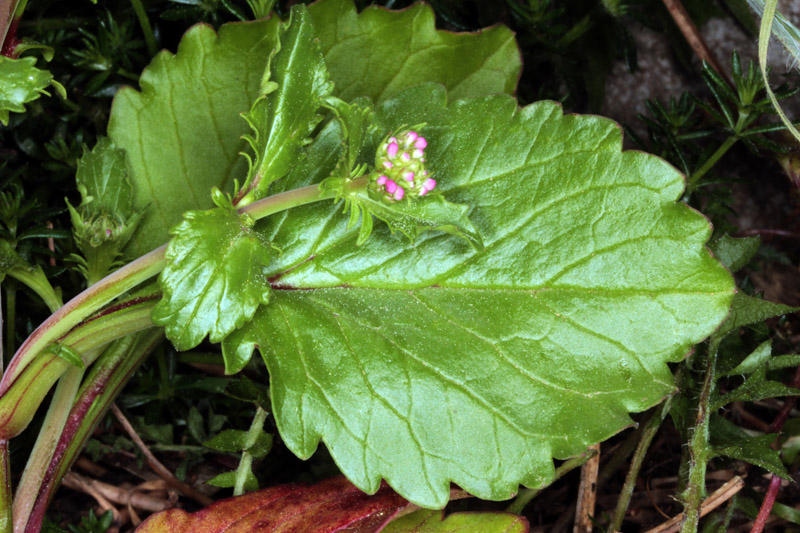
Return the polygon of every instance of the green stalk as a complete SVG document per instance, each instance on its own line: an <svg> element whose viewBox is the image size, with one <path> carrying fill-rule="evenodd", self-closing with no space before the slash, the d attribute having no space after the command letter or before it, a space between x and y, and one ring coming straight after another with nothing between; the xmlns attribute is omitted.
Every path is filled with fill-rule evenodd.
<svg viewBox="0 0 800 533"><path fill-rule="evenodd" d="M72 367L68 361L54 354L46 354L37 358L26 369L8 391L0 397L0 439L9 439L21 433L28 425L49 390L62 374ZM84 355L84 365L92 364L98 353L96 349L118 338L153 326L149 316L156 301L148 301L125 307L117 311L92 320L77 328L62 340L63 344Z"/></svg>
<svg viewBox="0 0 800 533"><path fill-rule="evenodd" d="M705 479L707 464L711 457L711 453L709 441L709 424L710 418L709 405L715 382L716 360L719 341L711 341L707 347L706 358L706 371L699 398L695 424L691 431L688 448L689 462L688 484L685 491L680 495L684 505L683 518L681 533L693 533L697 531L700 517L700 509L705 493Z"/></svg>
<svg viewBox="0 0 800 533"><path fill-rule="evenodd" d="M701 167L690 176L687 181L687 192L690 193L695 190L698 182L727 152L739 139L735 136L729 136L719 147L704 163Z"/></svg>
<svg viewBox="0 0 800 533"><path fill-rule="evenodd" d="M0 360L0 366L5 367L5 356L11 357L14 352L15 320L16 300L16 289L13 284L6 283L6 312L5 319L6 331L4 356L1 362Z"/></svg>
<svg viewBox="0 0 800 533"><path fill-rule="evenodd" d="M138 20L143 32L150 57L155 56L158 52L152 28L141 0L131 0L131 3Z"/></svg>
<svg viewBox="0 0 800 533"><path fill-rule="evenodd" d="M27 365L50 344L54 342L67 333L75 326L106 304L139 284L160 273L165 265L165 244L123 267L80 293L54 313L33 332L17 351L0 383L0 397L5 394ZM320 191L316 184L264 198L241 209L238 212L248 214L257 220L286 209L336 197L336 192L331 190ZM366 187L367 178L358 178L347 184L348 191L353 192Z"/></svg>
<svg viewBox="0 0 800 533"><path fill-rule="evenodd" d="M244 449L236 473L233 493L235 497L244 494L244 486L248 475L251 471L252 463L253 459L248 450L255 445L259 435L263 430L263 426L268 414L264 409L258 406L253 420L245 438Z"/></svg>
<svg viewBox="0 0 800 533"><path fill-rule="evenodd" d="M766 0L760 28L758 43L758 57L763 80L766 92L773 106L783 123L796 140L800 141L800 134L785 114L770 86L767 74L767 56L770 38L772 33L773 22L776 15L778 0Z"/></svg>
<svg viewBox="0 0 800 533"><path fill-rule="evenodd" d="M64 373L59 380L43 424L27 462L14 496L12 517L15 531L23 531L28 516L38 494L43 476L55 450L58 438L65 426L68 415L84 374L84 370L73 366Z"/></svg>
<svg viewBox="0 0 800 533"><path fill-rule="evenodd" d="M71 407L65 427L57 440L54 452L43 474L38 493L34 497L24 521L20 520L27 530L37 531L41 527L46 510L61 481L110 405L130 378L133 372L162 340L163 334L159 329L150 329L125 338L108 347L93 366L77 394L77 398Z"/></svg>
<svg viewBox="0 0 800 533"><path fill-rule="evenodd" d="M652 414L641 433L641 438L637 446L632 459L630 468L627 475L613 516L607 531L613 533L620 530L629 506L638 476L648 449L662 422L668 413L672 402L672 397L669 397L661 406L657 411Z"/></svg>

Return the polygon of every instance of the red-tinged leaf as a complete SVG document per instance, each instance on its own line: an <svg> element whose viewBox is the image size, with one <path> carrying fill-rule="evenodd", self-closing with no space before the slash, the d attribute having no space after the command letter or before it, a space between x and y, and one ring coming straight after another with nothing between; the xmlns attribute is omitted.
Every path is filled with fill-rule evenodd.
<svg viewBox="0 0 800 533"><path fill-rule="evenodd" d="M137 528L137 533L239 533L259 532L302 533L312 531L319 533L371 533L379 530L394 517L396 513L410 504L384 484L375 495L366 495L343 477L337 477L312 485L293 484L274 487L219 501L200 511L191 514L179 509L164 511L150 517Z"/></svg>

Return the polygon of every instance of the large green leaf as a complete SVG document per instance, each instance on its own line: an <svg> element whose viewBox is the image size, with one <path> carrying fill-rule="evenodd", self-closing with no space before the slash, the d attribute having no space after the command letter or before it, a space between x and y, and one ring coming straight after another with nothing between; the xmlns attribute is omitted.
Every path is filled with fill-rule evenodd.
<svg viewBox="0 0 800 533"><path fill-rule="evenodd" d="M508 499L520 484L540 487L553 477L552 457L566 458L630 425L628 412L646 409L674 390L667 362L679 361L694 344L709 335L725 317L735 291L731 276L703 246L711 233L707 220L677 201L685 187L681 174L664 161L640 152L622 152L619 125L601 117L564 115L557 104L543 101L520 110L509 96L493 96L449 103L443 87L430 84L404 91L377 108L377 121L387 133L405 124L426 123L428 167L437 174L438 187L448 200L472 206L470 216L486 247L477 251L461 238L430 231L411 244L381 224L363 247L354 246L357 235L335 206L310 205L267 220L260 229L284 253L275 257L267 273L273 280L273 296L248 325L226 338L224 352L241 366L243 353L258 345L269 367L274 414L284 442L301 458L312 455L321 438L344 473L363 490L376 491L382 477L412 502L435 507L445 504L451 480L480 498ZM306 162L279 184L290 189L322 179L335 165L337 129L331 125L308 151Z"/></svg>
<svg viewBox="0 0 800 533"><path fill-rule="evenodd" d="M277 40L279 23L274 17L270 20L222 25L218 35L207 25L197 25L187 32L174 55L164 51L145 69L140 80L141 93L129 87L117 92L107 132L119 148L126 149L134 191L134 210L150 205L143 222L127 249L131 255L140 255L166 242L170 228L179 222L183 211L212 207L209 191L214 185L230 192L234 180L244 183L247 172L246 159L237 155L247 148L242 136L248 132L248 125L238 114L248 111L260 93L262 77ZM370 8L357 17L352 0L322 0L309 8L334 83L334 94L380 96L426 81L442 83L457 96L471 96L514 91L520 68L520 58L512 32L499 26L476 34L458 34L434 30L432 10L421 4L400 12ZM396 61L399 49L406 55Z"/></svg>
<svg viewBox="0 0 800 533"><path fill-rule="evenodd" d="M223 25L218 36L210 26L198 25L189 30L181 41L176 55L162 51L144 71L140 79L141 93L129 87L120 90L115 98L108 130L117 147L126 150L134 192L134 209L139 210L148 207L145 217L129 246L131 255L141 255L162 244L168 239L168 230L178 222L185 211L212 207L210 191L213 186L230 189L235 178L243 183L247 168L246 160L238 154L248 146L241 136L249 130L247 124L238 114L248 110L260 91L262 77L271 51L275 47L278 27L277 19L263 21Z"/></svg>
<svg viewBox="0 0 800 533"><path fill-rule="evenodd" d="M358 15L352 0L322 0L309 7L336 88L335 93L346 101L359 96L367 96L376 101L382 100L401 90L423 82L432 81L445 84L452 98L470 97L503 92L511 94L515 91L521 68L520 54L513 33L506 27L496 26L475 34L459 34L435 29L435 14L429 5L419 2L400 12L394 12L373 5Z"/></svg>

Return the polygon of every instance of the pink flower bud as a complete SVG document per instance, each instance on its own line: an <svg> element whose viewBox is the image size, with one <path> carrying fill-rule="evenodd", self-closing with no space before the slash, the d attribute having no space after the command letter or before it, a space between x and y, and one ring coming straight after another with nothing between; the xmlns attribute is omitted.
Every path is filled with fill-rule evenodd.
<svg viewBox="0 0 800 533"><path fill-rule="evenodd" d="M433 178L429 178L423 183L422 188L428 191L430 191L434 189L436 185L436 182Z"/></svg>
<svg viewBox="0 0 800 533"><path fill-rule="evenodd" d="M409 131L406 136L406 143L409 145L413 143L417 140L418 136L418 134L417 133L413 131Z"/></svg>
<svg viewBox="0 0 800 533"><path fill-rule="evenodd" d="M410 160L411 158L409 153L407 152L403 152L401 156L401 159L405 162L411 161Z"/></svg>
<svg viewBox="0 0 800 533"><path fill-rule="evenodd" d="M397 189L394 194L395 201L396 200L402 200L405 194L405 190L401 187L397 187Z"/></svg>
<svg viewBox="0 0 800 533"><path fill-rule="evenodd" d="M396 155L398 151L398 145L396 142L392 142L388 144L387 149L387 154L390 158L394 158Z"/></svg>
<svg viewBox="0 0 800 533"><path fill-rule="evenodd" d="M395 193L398 188L398 186L396 182L390 179L385 183L386 190L390 195Z"/></svg>
<svg viewBox="0 0 800 533"><path fill-rule="evenodd" d="M414 172L410 171L408 171L403 173L403 177L406 181L410 182L413 182L414 178Z"/></svg>
<svg viewBox="0 0 800 533"><path fill-rule="evenodd" d="M421 159L422 158L424 154L423 150L417 148L413 151L412 156L417 159Z"/></svg>
<svg viewBox="0 0 800 533"><path fill-rule="evenodd" d="M429 191L427 189L423 188L422 188L419 193L419 196L425 196Z"/></svg>
<svg viewBox="0 0 800 533"><path fill-rule="evenodd" d="M393 168L393 163L389 161L385 161L384 163L383 161L383 165L386 169L390 169Z"/></svg>
<svg viewBox="0 0 800 533"><path fill-rule="evenodd" d="M376 183L379 185L383 185L387 182L388 178L388 177L384 175L380 175L377 180Z"/></svg>
<svg viewBox="0 0 800 533"><path fill-rule="evenodd" d="M427 146L427 142L424 137L419 137L414 144L415 148L421 149L425 149Z"/></svg>

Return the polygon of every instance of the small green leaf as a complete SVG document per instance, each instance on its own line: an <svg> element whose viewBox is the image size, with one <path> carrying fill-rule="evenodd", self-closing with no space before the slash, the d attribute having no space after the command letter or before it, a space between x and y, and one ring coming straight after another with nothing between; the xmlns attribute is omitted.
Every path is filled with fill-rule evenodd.
<svg viewBox="0 0 800 533"><path fill-rule="evenodd" d="M203 443L204 446L223 452L241 452L244 448L245 440L247 436L247 431L239 430L228 429L228 430L223 431Z"/></svg>
<svg viewBox="0 0 800 533"><path fill-rule="evenodd" d="M224 394L232 398L252 403L260 407L266 411L270 409L268 396L263 386L258 385L244 375L238 379L232 380L225 386Z"/></svg>
<svg viewBox="0 0 800 533"><path fill-rule="evenodd" d="M245 117L254 133L245 137L255 153L244 189L248 191L250 201L263 197L271 183L287 174L295 160L298 150L310 141L309 136L322 118L317 112L326 96L333 90L319 44L314 35L314 29L305 6L300 4L293 7L289 21L280 28L279 44L264 75L273 90L260 96L255 102L251 110Z"/></svg>
<svg viewBox="0 0 800 533"><path fill-rule="evenodd" d="M763 468L785 479L791 479L781 460L779 451L772 449L771 446L777 435L772 434L751 436L734 424L721 416L715 414L711 418L709 428L711 441L713 445L712 452L714 456L725 456L750 463Z"/></svg>
<svg viewBox="0 0 800 533"><path fill-rule="evenodd" d="M420 510L392 521L383 529L381 533L465 533L470 532L493 533L527 533L529 529L528 521L523 517L506 513L493 513L489 512L475 513L457 513L451 514L444 519L442 511Z"/></svg>
<svg viewBox="0 0 800 533"><path fill-rule="evenodd" d="M224 488L231 488L235 486L237 471L233 471L220 474L209 480L206 483L213 486ZM248 471L244 485L244 489L249 492L259 490L258 481L252 471Z"/></svg>
<svg viewBox="0 0 800 533"><path fill-rule="evenodd" d="M726 234L723 235L708 246L711 250L720 261L733 272L736 272L745 266L757 252L760 245L760 239L756 237L734 238Z"/></svg>
<svg viewBox="0 0 800 533"><path fill-rule="evenodd" d="M81 194L82 200L79 207L90 207L93 213L108 213L116 215L124 219L132 214L132 188L128 176L124 151L116 148L109 138L101 137L91 151L84 147L83 157L79 160L76 176L77 188Z"/></svg>
<svg viewBox="0 0 800 533"><path fill-rule="evenodd" d="M771 353L771 341L766 341L760 345L738 365L730 371L725 372L722 376L741 375L747 375L753 373L760 368L765 367L770 359Z"/></svg>
<svg viewBox="0 0 800 533"><path fill-rule="evenodd" d="M377 103L402 90L421 83L431 81L444 84L453 99L500 93L514 94L521 69L520 52L512 32L506 26L497 26L474 33L455 33L435 29L435 13L428 4L417 3L401 11L392 11L376 6L368 7L358 15L353 0L327 0L313 3L309 8L335 88L335 94L346 101L365 95Z"/></svg>
<svg viewBox="0 0 800 533"><path fill-rule="evenodd" d="M714 334L715 337L720 338L741 327L764 321L766 319L794 312L798 309L786 305L775 303L750 296L743 293L737 293L734 298L728 317Z"/></svg>
<svg viewBox="0 0 800 533"><path fill-rule="evenodd" d="M81 356L78 352L66 345L59 343L53 343L44 349L43 353L51 353L61 358L80 369L85 369L85 365Z"/></svg>
<svg viewBox="0 0 800 533"><path fill-rule="evenodd" d="M27 57L16 59L0 56L0 123L8 126L9 112L16 112L21 113L25 111L24 104L37 99L42 95L50 95L45 90L53 81L53 75L49 72L35 68L36 58L32 57Z"/></svg>
<svg viewBox="0 0 800 533"><path fill-rule="evenodd" d="M67 201L73 227L75 241L83 256L72 255L90 284L95 283L107 275L117 266L122 250L130 240L144 215L144 209L134 213L132 206L132 189L128 176L124 151L116 148L110 139L102 137L91 151L84 147L84 153L79 161L76 177L77 187L81 195L81 203L76 209Z"/></svg>
<svg viewBox="0 0 800 533"><path fill-rule="evenodd" d="M4 280L5 276L9 274L9 272L23 270L21 271L31 272L34 270L16 251L13 245L8 241L0 239L0 283Z"/></svg>
<svg viewBox="0 0 800 533"><path fill-rule="evenodd" d="M374 109L367 99L359 99L349 104L336 97L328 97L324 105L333 111L341 128L345 151L334 175L347 178L351 177L365 146L368 137L377 133L377 126L375 122ZM362 162L369 165L374 162L374 154L365 154L368 159Z"/></svg>
<svg viewBox="0 0 800 533"><path fill-rule="evenodd" d="M184 221L175 228L166 253L167 264L159 278L165 296L154 308L152 318L155 323L166 327L167 336L179 350L186 350L198 345L207 334L212 342L218 342L251 318L259 305L268 301L270 286L264 270L271 260L272 251L269 244L261 234L252 231L252 218L223 207L207 211L189 211L184 216Z"/></svg>
<svg viewBox="0 0 800 533"><path fill-rule="evenodd" d="M273 441L273 437L271 434L261 431L257 435L255 443L244 451L249 452L252 457L257 460L261 459L267 455L272 448Z"/></svg>

